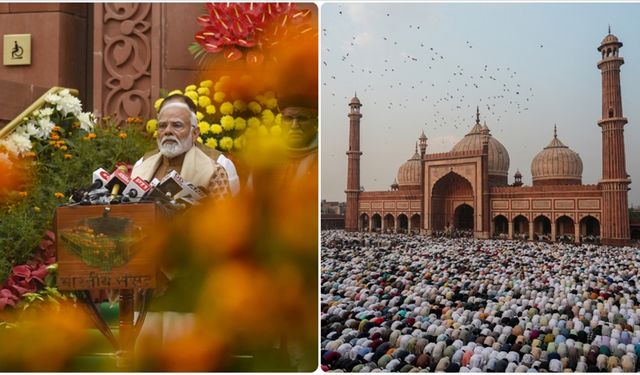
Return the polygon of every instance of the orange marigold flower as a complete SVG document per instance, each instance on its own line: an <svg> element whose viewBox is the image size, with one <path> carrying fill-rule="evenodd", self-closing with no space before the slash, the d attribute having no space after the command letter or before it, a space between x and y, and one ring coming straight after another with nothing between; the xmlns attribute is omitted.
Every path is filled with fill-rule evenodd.
<svg viewBox="0 0 640 375"><path fill-rule="evenodd" d="M59 126L57 125L53 127L53 131L58 132L62 130L63 129Z"/></svg>
<svg viewBox="0 0 640 375"><path fill-rule="evenodd" d="M120 138L123 139L127 138L127 134L126 133L122 133L122 131L119 135Z"/></svg>
<svg viewBox="0 0 640 375"><path fill-rule="evenodd" d="M59 199L64 198L64 194L60 192L56 192L55 191L54 196Z"/></svg>
<svg viewBox="0 0 640 375"><path fill-rule="evenodd" d="M36 153L32 151L30 151L26 153L25 156L25 157L30 158L35 157L36 155Z"/></svg>
<svg viewBox="0 0 640 375"><path fill-rule="evenodd" d="M23 198L28 196L28 193L26 191L22 191L18 193L19 196Z"/></svg>
<svg viewBox="0 0 640 375"><path fill-rule="evenodd" d="M63 146L60 146L60 150L61 149L65 151L69 148L65 145L61 145Z"/></svg>
<svg viewBox="0 0 640 375"><path fill-rule="evenodd" d="M51 139L55 140L59 140L60 138L60 136L56 133L52 133L51 135Z"/></svg>
<svg viewBox="0 0 640 375"><path fill-rule="evenodd" d="M65 155L64 153L64 159L72 159L73 155L71 154L66 153Z"/></svg>
<svg viewBox="0 0 640 375"><path fill-rule="evenodd" d="M98 136L94 133L90 133L86 136L90 139L93 139L97 137Z"/></svg>

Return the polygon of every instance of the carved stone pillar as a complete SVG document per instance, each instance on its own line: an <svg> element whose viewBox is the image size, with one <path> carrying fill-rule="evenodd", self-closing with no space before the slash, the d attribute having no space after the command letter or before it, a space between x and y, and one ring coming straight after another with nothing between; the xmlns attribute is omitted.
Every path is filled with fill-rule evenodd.
<svg viewBox="0 0 640 375"><path fill-rule="evenodd" d="M511 240L513 239L513 221L508 221L508 239Z"/></svg>
<svg viewBox="0 0 640 375"><path fill-rule="evenodd" d="M114 116L119 121L124 121L128 117L137 117L148 118L155 115L152 98L159 97L161 57L162 48L160 22L162 4L157 3L96 3L94 9L94 39L93 54L94 80L93 99L94 113L99 116Z"/></svg>

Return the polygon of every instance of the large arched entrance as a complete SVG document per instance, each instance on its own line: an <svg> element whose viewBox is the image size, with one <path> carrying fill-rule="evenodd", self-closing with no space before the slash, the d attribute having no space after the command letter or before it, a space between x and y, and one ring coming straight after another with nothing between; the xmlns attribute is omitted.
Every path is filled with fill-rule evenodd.
<svg viewBox="0 0 640 375"><path fill-rule="evenodd" d="M391 214L386 214L384 218L384 231L387 232L395 232L395 219L393 215Z"/></svg>
<svg viewBox="0 0 640 375"><path fill-rule="evenodd" d="M454 228L458 230L473 230L474 218L474 210L470 205L466 204L462 204L455 209L454 214Z"/></svg>
<svg viewBox="0 0 640 375"><path fill-rule="evenodd" d="M401 233L408 233L408 228L409 230L408 223L408 218L405 214L401 214L397 217L398 227L398 232Z"/></svg>
<svg viewBox="0 0 640 375"><path fill-rule="evenodd" d="M534 239L541 240L551 240L551 223L550 219L543 215L540 215L534 219Z"/></svg>
<svg viewBox="0 0 640 375"><path fill-rule="evenodd" d="M374 232L378 232L381 230L382 224L382 219L380 215L380 214L375 213L377 214L372 215L371 220L371 231Z"/></svg>
<svg viewBox="0 0 640 375"><path fill-rule="evenodd" d="M575 230L574 222L569 216L564 215L557 218L556 223L556 234L557 240L564 242L574 242Z"/></svg>
<svg viewBox="0 0 640 375"><path fill-rule="evenodd" d="M366 213L362 213L360 217L360 221L359 225L360 231L368 232L370 228L369 229L370 224L369 221L369 217Z"/></svg>
<svg viewBox="0 0 640 375"><path fill-rule="evenodd" d="M519 239L523 239L523 240L528 238L529 230L529 222L526 217L522 215L517 215L513 220L513 228L514 238Z"/></svg>
<svg viewBox="0 0 640 375"><path fill-rule="evenodd" d="M600 225L598 220L592 216L588 215L581 219L579 224L580 226L580 230L581 242L596 242L600 235Z"/></svg>
<svg viewBox="0 0 640 375"><path fill-rule="evenodd" d="M508 221L506 217L502 215L499 215L494 218L494 232L493 234L498 237L504 237L509 234L508 233Z"/></svg>
<svg viewBox="0 0 640 375"><path fill-rule="evenodd" d="M473 229L475 221L473 213L474 209L473 205L474 199L472 186L470 182L461 176L452 171L438 180L434 185L432 189L430 206L431 224L431 230L440 231L450 227ZM456 213L461 206L466 206Z"/></svg>

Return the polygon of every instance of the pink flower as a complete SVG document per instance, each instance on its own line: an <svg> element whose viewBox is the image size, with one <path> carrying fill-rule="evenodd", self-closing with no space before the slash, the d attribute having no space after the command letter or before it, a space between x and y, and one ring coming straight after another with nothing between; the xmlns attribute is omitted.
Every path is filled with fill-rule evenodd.
<svg viewBox="0 0 640 375"><path fill-rule="evenodd" d="M15 307L17 300L18 302L18 297L9 289L4 288L6 289L0 289L0 310L4 309L4 307L8 305L8 306Z"/></svg>

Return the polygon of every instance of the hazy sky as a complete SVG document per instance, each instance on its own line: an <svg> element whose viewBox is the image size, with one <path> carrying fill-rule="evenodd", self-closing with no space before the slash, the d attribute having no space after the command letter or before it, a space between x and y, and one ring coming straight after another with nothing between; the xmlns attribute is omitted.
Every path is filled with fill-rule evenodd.
<svg viewBox="0 0 640 375"><path fill-rule="evenodd" d="M596 184L601 176L601 129L596 125L601 116L601 75L596 65L600 58L597 48L606 35L608 25L624 44L619 53L626 61L621 70L623 111L629 122L625 127L627 171L633 180L629 197L630 204L640 205L640 28L640 4L401 4L361 3L343 4L329 3L322 6L321 59L322 88L321 107L321 198L329 200L345 201L348 130L348 103L356 91L362 103L361 136L361 183L367 191L388 190L400 165L413 155L416 140L423 129L428 138L427 153L446 152L471 129L475 121L476 105L480 106L481 121L486 122L493 136L507 148L510 158L509 183L513 183L513 175L518 168L526 185L531 185L531 160L552 140L554 123L558 128L558 138L581 156L584 165L583 184Z"/></svg>

